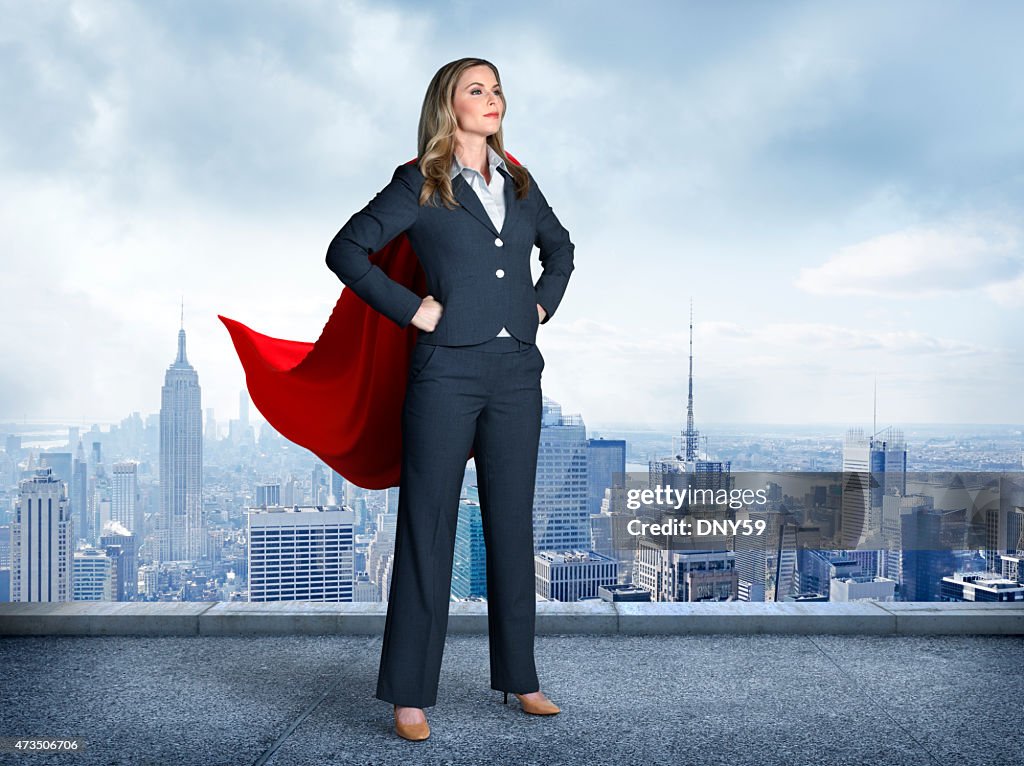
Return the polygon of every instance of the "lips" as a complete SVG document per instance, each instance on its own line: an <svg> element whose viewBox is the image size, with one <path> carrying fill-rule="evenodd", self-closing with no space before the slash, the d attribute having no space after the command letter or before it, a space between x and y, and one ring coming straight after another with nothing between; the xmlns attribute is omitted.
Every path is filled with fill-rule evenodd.
<svg viewBox="0 0 1024 766"><path fill-rule="evenodd" d="M483 115L486 117L498 117L498 113L490 113Z"/></svg>

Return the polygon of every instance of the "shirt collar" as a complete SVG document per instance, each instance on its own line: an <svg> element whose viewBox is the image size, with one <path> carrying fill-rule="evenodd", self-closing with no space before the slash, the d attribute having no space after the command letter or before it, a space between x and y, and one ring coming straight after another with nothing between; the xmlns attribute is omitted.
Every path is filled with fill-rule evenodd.
<svg viewBox="0 0 1024 766"><path fill-rule="evenodd" d="M487 147L488 162L492 175L496 168L500 168L507 172L507 167L503 158L489 145ZM453 159L450 171L450 178L453 179L464 170L475 170L462 165L455 153L453 153Z"/></svg>

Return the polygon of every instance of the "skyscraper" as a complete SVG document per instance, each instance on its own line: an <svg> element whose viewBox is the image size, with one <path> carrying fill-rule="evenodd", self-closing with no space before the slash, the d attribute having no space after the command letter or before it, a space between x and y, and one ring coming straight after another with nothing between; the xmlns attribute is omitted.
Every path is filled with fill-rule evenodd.
<svg viewBox="0 0 1024 766"><path fill-rule="evenodd" d="M352 602L355 576L353 564L353 527L354 515L351 510L339 506L251 509L247 514L249 547L249 601L311 601Z"/></svg>
<svg viewBox="0 0 1024 766"><path fill-rule="evenodd" d="M588 439L588 509L590 514L600 513L606 489L623 485L626 459L626 440L609 439Z"/></svg>
<svg viewBox="0 0 1024 766"><path fill-rule="evenodd" d="M842 469L844 476L844 485L842 505L842 544L844 548L855 548L858 543L876 539L881 548L881 536L883 500L884 495L906 495L906 445L901 430L889 427L866 437L862 429L849 429L844 443Z"/></svg>
<svg viewBox="0 0 1024 766"><path fill-rule="evenodd" d="M92 547L75 552L73 564L74 572L73 601L115 601L118 588L116 563L102 550Z"/></svg>
<svg viewBox="0 0 1024 766"><path fill-rule="evenodd" d="M69 499L72 516L75 521L75 528L77 536L84 536L88 526L88 505L89 489L88 462L82 442L78 441L72 472L72 480L69 486L70 495Z"/></svg>
<svg viewBox="0 0 1024 766"><path fill-rule="evenodd" d="M453 559L453 569L451 595L456 598L486 597L486 553L478 486L472 485L466 488L466 496L460 498Z"/></svg>
<svg viewBox="0 0 1024 766"><path fill-rule="evenodd" d="M534 551L589 549L591 540L588 505L587 464L588 450L585 424L579 415L563 415L559 404L544 396L534 503Z"/></svg>
<svg viewBox="0 0 1024 766"><path fill-rule="evenodd" d="M138 461L122 461L114 464L112 470L111 493L111 520L117 522L128 530L137 534L140 539L144 536L141 522L142 512L139 501L138 478Z"/></svg>
<svg viewBox="0 0 1024 766"><path fill-rule="evenodd" d="M184 327L179 330L177 358L167 369L161 397L160 424L160 486L161 498L158 528L160 559L164 561L200 559L203 555L204 529L202 514L202 425L201 392L197 373L186 358Z"/></svg>
<svg viewBox="0 0 1024 766"><path fill-rule="evenodd" d="M100 540L101 548L114 563L117 575L116 580L116 590L113 598L117 601L131 601L136 599L138 576L137 543L141 536L131 532L116 521L112 521L104 529Z"/></svg>
<svg viewBox="0 0 1024 766"><path fill-rule="evenodd" d="M52 602L72 600L74 531L69 509L65 483L56 477L51 468L36 469L34 476L19 482L19 495L14 522L11 526L11 565L12 569L11 600L15 602Z"/></svg>
<svg viewBox="0 0 1024 766"><path fill-rule="evenodd" d="M265 508L269 506L277 506L281 505L281 486L278 481L273 483L260 483L255 486L255 497L253 506L257 508Z"/></svg>

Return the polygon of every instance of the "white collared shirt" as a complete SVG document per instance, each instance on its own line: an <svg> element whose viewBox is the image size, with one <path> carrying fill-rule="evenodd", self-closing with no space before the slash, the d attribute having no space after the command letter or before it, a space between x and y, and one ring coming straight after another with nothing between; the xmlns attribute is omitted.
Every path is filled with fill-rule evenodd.
<svg viewBox="0 0 1024 766"><path fill-rule="evenodd" d="M497 169L500 167L507 170L505 162L490 145L486 145L490 175L489 185L478 170L463 165L454 153L450 176L452 180L461 173L468 184L476 193L496 230L500 232L505 218L504 177ZM503 327L496 337L506 337L512 335Z"/></svg>

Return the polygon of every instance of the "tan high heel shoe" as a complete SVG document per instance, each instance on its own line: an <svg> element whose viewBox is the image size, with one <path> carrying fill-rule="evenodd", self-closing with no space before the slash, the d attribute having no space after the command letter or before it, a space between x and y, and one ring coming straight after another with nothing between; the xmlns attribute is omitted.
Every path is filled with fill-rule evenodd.
<svg viewBox="0 0 1024 766"><path fill-rule="evenodd" d="M397 705L395 705L393 710L395 717L395 730L399 737L412 741L421 741L427 739L430 734L429 724L426 721L410 724L400 722L397 715Z"/></svg>
<svg viewBox="0 0 1024 766"><path fill-rule="evenodd" d="M562 710L556 705L546 698L542 701L528 699L517 693L513 693L519 700L522 708L524 712L536 715L553 715L558 713ZM503 704L507 704L508 698L507 690L504 694Z"/></svg>

